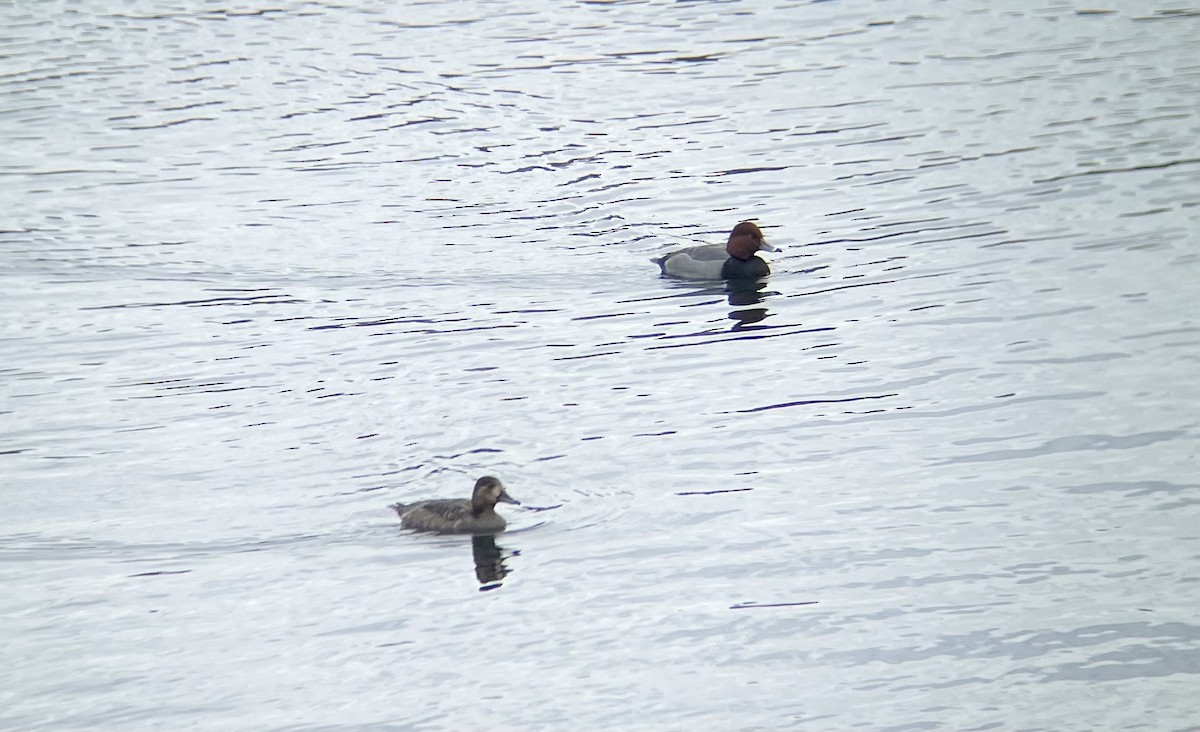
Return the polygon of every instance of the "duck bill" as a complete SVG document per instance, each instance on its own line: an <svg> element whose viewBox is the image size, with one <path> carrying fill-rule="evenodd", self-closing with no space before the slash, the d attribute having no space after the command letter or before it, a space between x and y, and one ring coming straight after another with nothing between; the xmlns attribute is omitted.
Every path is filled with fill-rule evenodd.
<svg viewBox="0 0 1200 732"><path fill-rule="evenodd" d="M504 488L496 499L501 502L517 505L521 505L519 501L510 496Z"/></svg>
<svg viewBox="0 0 1200 732"><path fill-rule="evenodd" d="M781 252L782 248L769 243L767 241L763 240L760 245L759 249L771 252Z"/></svg>

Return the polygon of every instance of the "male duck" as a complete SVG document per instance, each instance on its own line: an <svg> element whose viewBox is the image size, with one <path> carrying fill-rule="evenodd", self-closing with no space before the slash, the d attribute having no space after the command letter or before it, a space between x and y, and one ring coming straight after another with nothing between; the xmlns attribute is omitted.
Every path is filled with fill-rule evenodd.
<svg viewBox="0 0 1200 732"><path fill-rule="evenodd" d="M663 274L688 279L727 279L760 278L770 274L770 269L766 261L754 255L760 250L777 252L781 249L766 242L758 226L750 221L743 221L734 227L725 246L713 245L695 246L672 252L652 260L659 264Z"/></svg>
<svg viewBox="0 0 1200 732"><path fill-rule="evenodd" d="M460 499L427 500L408 504L399 503L389 506L400 516L402 527L422 531L431 531L445 533L466 533L481 534L502 532L506 527L506 521L494 511L497 501L519 505L519 501L512 498L498 479L486 475L477 480L470 500Z"/></svg>

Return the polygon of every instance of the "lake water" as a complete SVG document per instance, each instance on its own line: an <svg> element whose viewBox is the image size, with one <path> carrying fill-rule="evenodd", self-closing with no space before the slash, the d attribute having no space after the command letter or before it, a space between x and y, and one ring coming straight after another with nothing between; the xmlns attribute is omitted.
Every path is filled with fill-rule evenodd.
<svg viewBox="0 0 1200 732"><path fill-rule="evenodd" d="M187 0L119 4L84 1L0 5L0 359L0 459L5 483L0 539L0 728L15 730L1195 730L1200 674L1200 473L1200 10L1179 2L1064 4L757 2L204 3ZM649 257L696 242L721 242L735 222L755 218L775 245L770 279L744 288L662 279ZM468 493L475 477L491 473L526 505L501 507L511 529L493 540L403 532L387 503Z"/></svg>

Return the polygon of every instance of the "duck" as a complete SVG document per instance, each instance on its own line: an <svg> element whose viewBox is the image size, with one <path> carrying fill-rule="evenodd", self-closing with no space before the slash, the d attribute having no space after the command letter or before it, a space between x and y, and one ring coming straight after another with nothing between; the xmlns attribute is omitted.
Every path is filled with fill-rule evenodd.
<svg viewBox="0 0 1200 732"><path fill-rule="evenodd" d="M511 497L498 479L490 475L477 479L470 499L441 499L420 501L408 504L398 503L388 506L400 516L402 526L409 529L442 533L479 534L492 534L504 531L507 524L503 517L496 513L495 507L498 502L520 505L519 501Z"/></svg>
<svg viewBox="0 0 1200 732"><path fill-rule="evenodd" d="M766 261L755 255L760 250L779 252L779 248L767 243L759 227L753 221L742 221L733 228L724 247L717 245L701 245L674 251L652 260L659 264L663 275L689 279L730 279L761 278L770 275L770 268Z"/></svg>

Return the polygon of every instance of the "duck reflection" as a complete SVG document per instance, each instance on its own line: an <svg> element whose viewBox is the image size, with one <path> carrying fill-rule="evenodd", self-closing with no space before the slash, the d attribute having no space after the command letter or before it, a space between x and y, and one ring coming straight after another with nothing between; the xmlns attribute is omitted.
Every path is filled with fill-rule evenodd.
<svg viewBox="0 0 1200 732"><path fill-rule="evenodd" d="M762 304L767 296L780 294L777 292L764 290L767 284L766 280L728 280L726 288L729 304L736 308L728 314L729 319L737 321L732 329L736 331L744 329L762 321L770 315L767 307L748 307Z"/></svg>
<svg viewBox="0 0 1200 732"><path fill-rule="evenodd" d="M503 579L511 572L505 564L504 548L496 544L494 535L474 535L472 539L472 551L475 567L476 577L480 584L480 592L500 588ZM507 556L519 556L519 551L514 551Z"/></svg>

